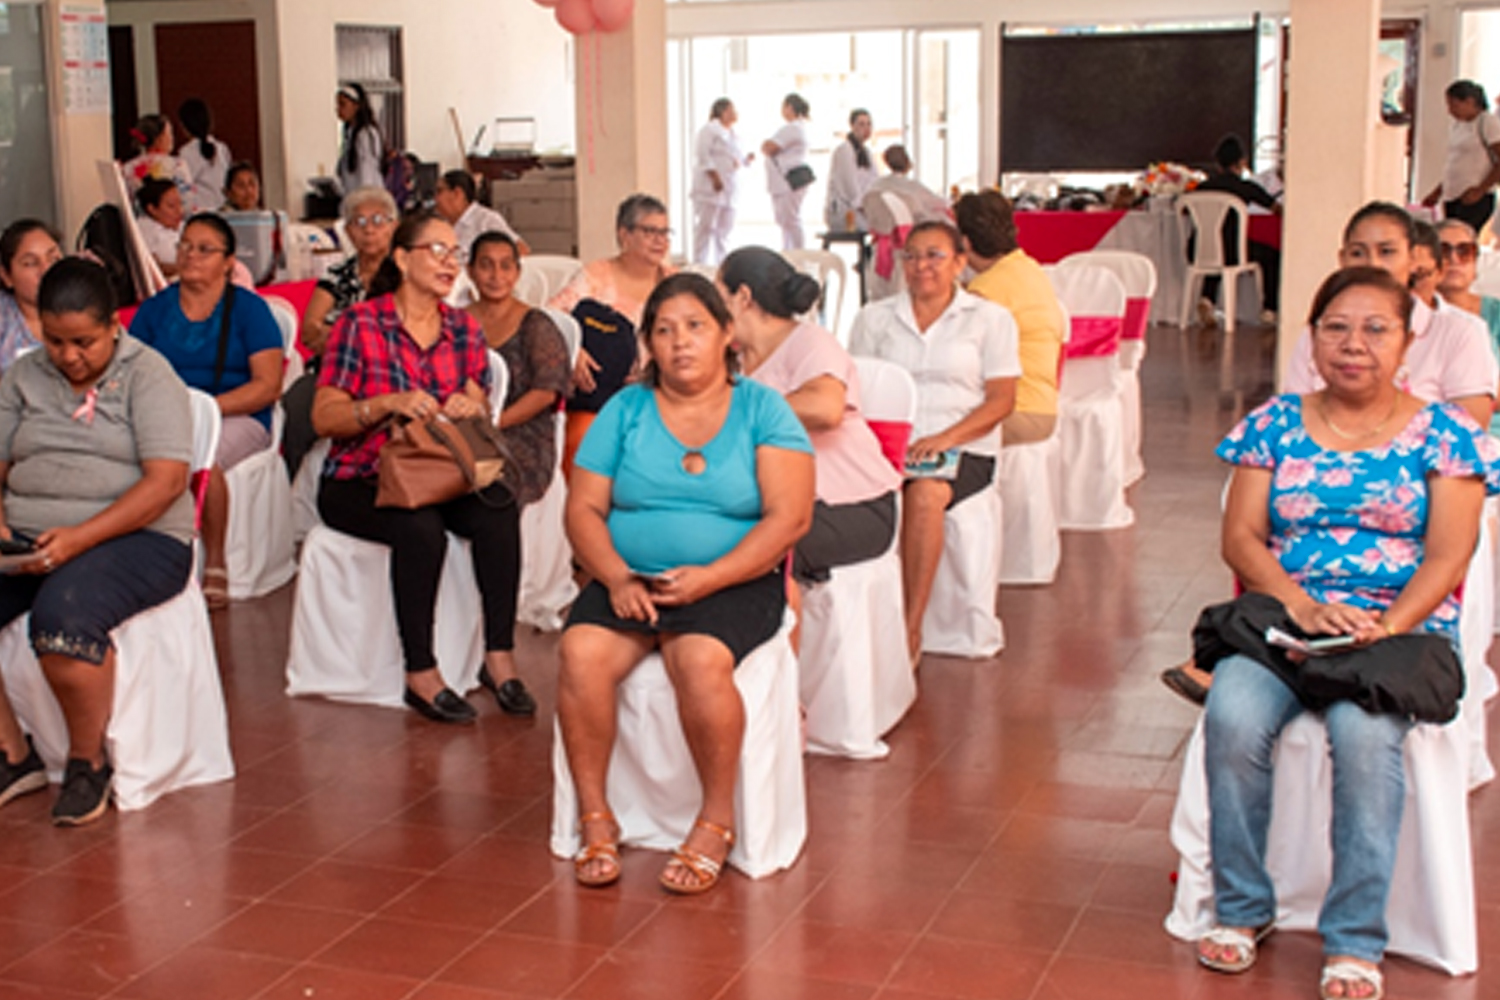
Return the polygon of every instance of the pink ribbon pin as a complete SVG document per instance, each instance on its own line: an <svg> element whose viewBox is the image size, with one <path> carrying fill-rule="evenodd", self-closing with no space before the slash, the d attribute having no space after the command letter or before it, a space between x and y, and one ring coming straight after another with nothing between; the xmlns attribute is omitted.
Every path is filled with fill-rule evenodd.
<svg viewBox="0 0 1500 1000"><path fill-rule="evenodd" d="M83 422L91 426L97 409L98 392L97 387L92 387L85 393L83 401L72 414L72 419Z"/></svg>

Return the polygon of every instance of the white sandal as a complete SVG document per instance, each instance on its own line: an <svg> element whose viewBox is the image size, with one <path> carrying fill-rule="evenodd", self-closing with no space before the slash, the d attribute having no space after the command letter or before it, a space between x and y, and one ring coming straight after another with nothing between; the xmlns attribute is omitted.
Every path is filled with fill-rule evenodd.
<svg viewBox="0 0 1500 1000"><path fill-rule="evenodd" d="M1274 924L1268 923L1248 932L1237 928L1218 926L1213 927L1198 940L1199 949L1197 955L1200 964L1215 971L1231 974L1243 973L1254 965L1258 956L1257 947L1274 929ZM1204 954L1200 947L1205 943L1221 948L1229 948L1234 950L1234 959L1223 959L1211 958Z"/></svg>
<svg viewBox="0 0 1500 1000"><path fill-rule="evenodd" d="M1379 968L1347 959L1327 963L1321 971L1319 996L1323 1000L1382 1000L1384 995L1383 982L1383 974ZM1366 997L1356 997L1349 993L1349 987L1356 984L1367 985L1373 989ZM1336 997L1329 992L1329 986L1335 982L1344 984L1345 989L1342 997Z"/></svg>

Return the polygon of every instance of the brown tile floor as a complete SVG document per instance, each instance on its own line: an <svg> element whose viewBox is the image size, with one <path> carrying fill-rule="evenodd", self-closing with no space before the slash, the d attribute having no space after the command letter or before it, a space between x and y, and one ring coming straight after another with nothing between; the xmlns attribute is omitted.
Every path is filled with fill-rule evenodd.
<svg viewBox="0 0 1500 1000"><path fill-rule="evenodd" d="M1165 836L1181 750L1195 714L1158 685L1155 672L1185 650L1185 633L1199 607L1226 594L1229 581L1216 556L1217 496L1223 477L1209 449L1245 404L1267 393L1268 340L1256 331L1240 335L1230 392L1220 392L1217 340L1155 329L1146 368L1149 475L1132 497L1140 521L1133 530L1065 537L1063 569L1055 586L1002 593L1009 648L991 663L927 658L919 703L891 738L893 756L880 763L809 760L811 840L794 870L756 883L734 875L704 899L668 899L654 884L662 856L628 851L621 886L585 892L547 852L553 637L525 635L519 658L545 709L535 722L502 718L487 701L474 729L441 729L399 712L288 700L282 694L290 593L235 607L216 622L240 777L77 831L56 831L47 824L48 796L33 796L0 811L0 998L424 1000L573 997L583 1000L934 1000L938 998L1303 998L1313 996L1319 953L1310 935L1280 934L1255 972L1236 980L1198 971L1190 949L1162 931L1174 860ZM1474 796L1482 948L1486 963L1500 962L1500 790ZM1455 980L1396 959L1387 964L1393 998L1500 997L1500 973Z"/></svg>

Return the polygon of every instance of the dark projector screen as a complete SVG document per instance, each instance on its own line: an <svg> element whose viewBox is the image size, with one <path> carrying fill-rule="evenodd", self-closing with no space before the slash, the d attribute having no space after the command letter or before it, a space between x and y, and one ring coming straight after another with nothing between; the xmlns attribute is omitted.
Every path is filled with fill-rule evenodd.
<svg viewBox="0 0 1500 1000"><path fill-rule="evenodd" d="M1225 133L1236 132L1248 146L1253 139L1257 69L1256 35L1252 28L1226 31L1013 37L1002 39L1001 170L1007 172L1063 172L1140 170L1161 159L1197 165L1210 161L1216 143Z"/></svg>

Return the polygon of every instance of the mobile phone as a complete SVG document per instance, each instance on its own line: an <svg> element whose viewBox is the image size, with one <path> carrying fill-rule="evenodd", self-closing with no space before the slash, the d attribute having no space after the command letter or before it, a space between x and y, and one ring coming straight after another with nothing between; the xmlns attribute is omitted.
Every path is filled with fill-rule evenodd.
<svg viewBox="0 0 1500 1000"><path fill-rule="evenodd" d="M960 452L955 448L940 453L929 458L914 462L908 460L905 467L907 475L914 477L952 479L956 476Z"/></svg>
<svg viewBox="0 0 1500 1000"><path fill-rule="evenodd" d="M667 573L650 573L632 569L631 575L642 582L646 584L648 588L655 588L669 583L673 578Z"/></svg>
<svg viewBox="0 0 1500 1000"><path fill-rule="evenodd" d="M24 555L35 551L35 540L19 533L13 533L10 539L0 539L0 555Z"/></svg>
<svg viewBox="0 0 1500 1000"><path fill-rule="evenodd" d="M1305 642L1309 651L1315 654L1340 651L1352 647L1356 641L1355 637L1351 635L1336 635L1309 639Z"/></svg>

